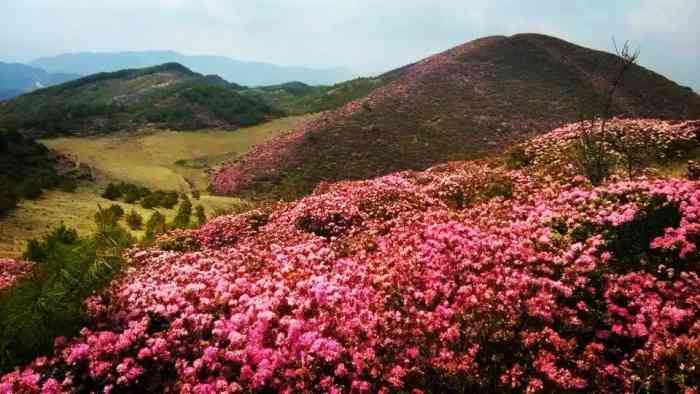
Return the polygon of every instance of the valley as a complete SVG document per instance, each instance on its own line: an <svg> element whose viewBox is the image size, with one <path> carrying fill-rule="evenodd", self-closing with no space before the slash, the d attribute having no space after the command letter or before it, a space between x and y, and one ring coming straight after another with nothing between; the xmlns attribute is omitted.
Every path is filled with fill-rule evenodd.
<svg viewBox="0 0 700 394"><path fill-rule="evenodd" d="M225 162L236 159L257 144L288 130L310 116L282 118L260 125L234 131L212 130L179 131L159 130L144 130L134 133L122 133L91 137L67 137L41 140L42 144L76 162L89 166L96 179L92 182L82 182L76 191L71 193L58 190L47 191L37 200L21 200L18 207L0 220L0 256L18 258L22 255L27 241L40 236L61 223L78 230L79 234L89 234L95 227L93 216L99 206L107 208L116 202L99 197L108 183L124 181L156 190L173 190L184 193L190 193L195 190L202 194L196 203L201 205L209 216L226 212L236 212L246 207L246 202L235 197L213 196L208 193L208 171ZM133 209L146 219L154 211L142 208L138 203L133 204L117 201L126 213ZM159 209L169 222L177 214L175 209ZM138 238L145 234L143 229L131 232Z"/></svg>

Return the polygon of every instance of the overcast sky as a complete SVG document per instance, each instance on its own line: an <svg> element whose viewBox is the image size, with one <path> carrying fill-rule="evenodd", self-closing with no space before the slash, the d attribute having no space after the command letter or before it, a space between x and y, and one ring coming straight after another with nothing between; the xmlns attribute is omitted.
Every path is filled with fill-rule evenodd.
<svg viewBox="0 0 700 394"><path fill-rule="evenodd" d="M630 40L641 47L641 64L700 92L700 5L700 0L477 0L82 0L0 0L0 60L27 62L37 57L68 52L170 49L189 54L217 54L243 60L255 60L287 65L328 66L346 67L360 74L373 74L411 62L461 43L487 35L508 35L521 32L539 32L557 36L578 44L604 50L612 50L611 37L615 36L619 41Z"/></svg>

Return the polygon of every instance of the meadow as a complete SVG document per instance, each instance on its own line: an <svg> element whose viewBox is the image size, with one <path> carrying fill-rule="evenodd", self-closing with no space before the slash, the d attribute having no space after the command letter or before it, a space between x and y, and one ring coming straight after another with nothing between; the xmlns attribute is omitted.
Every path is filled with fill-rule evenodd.
<svg viewBox="0 0 700 394"><path fill-rule="evenodd" d="M272 121L265 124L233 131L207 130L180 132L163 130L96 137L62 138L41 140L46 146L92 168L97 182L81 184L75 193L56 191L46 191L38 200L24 200L0 222L0 256L15 258L20 257L28 240L40 237L51 228L62 223L77 230L81 234L88 234L95 230L94 215L99 206L106 208L115 203L121 205L125 212L136 210L146 221L154 211L135 204L108 200L99 196L107 183L121 181L130 182L153 189L174 190L187 193L193 188L201 192L200 200L193 200L193 205L202 205L210 218L215 212L234 210L244 202L238 198L213 196L206 193L208 182L207 170L224 161L234 159L255 145L292 127L304 117L290 117ZM157 208L169 221L176 215L176 209ZM141 237L144 231L133 231L134 236Z"/></svg>

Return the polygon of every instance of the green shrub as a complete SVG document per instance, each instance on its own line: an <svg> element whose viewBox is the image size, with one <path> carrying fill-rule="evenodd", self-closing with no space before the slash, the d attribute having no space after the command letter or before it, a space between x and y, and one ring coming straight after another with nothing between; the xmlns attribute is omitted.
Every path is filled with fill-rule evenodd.
<svg viewBox="0 0 700 394"><path fill-rule="evenodd" d="M515 145L509 149L506 153L506 159L505 157L506 166L511 169L519 169L528 166L532 160L532 156L528 155L524 148L520 145Z"/></svg>
<svg viewBox="0 0 700 394"><path fill-rule="evenodd" d="M102 195L103 198L111 200L115 200L122 196L122 193L118 186L112 183L109 183L106 188Z"/></svg>
<svg viewBox="0 0 700 394"><path fill-rule="evenodd" d="M153 240L157 235L165 233L167 231L165 218L160 212L156 211L151 215L146 225L146 232L144 240L147 243Z"/></svg>
<svg viewBox="0 0 700 394"><path fill-rule="evenodd" d="M27 179L19 184L17 188L17 193L21 198L32 199L32 200L37 199L41 196L43 192L40 183L37 179Z"/></svg>
<svg viewBox="0 0 700 394"><path fill-rule="evenodd" d="M151 190L147 187L141 187L139 188L138 189L138 193L140 198L143 198L151 194L152 193Z"/></svg>
<svg viewBox="0 0 700 394"><path fill-rule="evenodd" d="M78 184L77 180L71 177L65 176L61 178L57 186L60 190L64 192L71 193L75 192L78 186Z"/></svg>
<svg viewBox="0 0 700 394"><path fill-rule="evenodd" d="M116 220L118 220L123 217L124 213L123 209L120 205L116 204L112 204L108 209L112 214Z"/></svg>
<svg viewBox="0 0 700 394"><path fill-rule="evenodd" d="M163 207L167 209L171 209L177 204L178 200L178 193L174 191L170 191L170 192L165 193L161 199L160 204Z"/></svg>
<svg viewBox="0 0 700 394"><path fill-rule="evenodd" d="M131 210L125 219L127 224L131 230L140 230L143 224L143 220L142 216L135 211Z"/></svg>
<svg viewBox="0 0 700 394"><path fill-rule="evenodd" d="M195 208L195 215L197 222L197 226L201 226L205 224L207 220L204 208L202 205L197 205Z"/></svg>
<svg viewBox="0 0 700 394"><path fill-rule="evenodd" d="M178 208L178 211L170 227L174 229L183 229L189 227L192 213L192 205L189 199L183 194L183 198Z"/></svg>
<svg viewBox="0 0 700 394"><path fill-rule="evenodd" d="M141 206L146 209L152 209L159 206L160 202L161 199L159 195L155 193L151 193L141 199Z"/></svg>
<svg viewBox="0 0 700 394"><path fill-rule="evenodd" d="M18 200L13 188L4 188L0 190L0 216L16 207Z"/></svg>
<svg viewBox="0 0 700 394"><path fill-rule="evenodd" d="M138 190L128 190L124 195L124 201L127 203L132 204L140 199L141 197L138 192Z"/></svg>
<svg viewBox="0 0 700 394"><path fill-rule="evenodd" d="M122 264L121 251L133 241L124 228L109 224L98 224L97 232L84 238L78 237L77 232L61 224L40 240L31 240L24 255L40 263L35 266L32 274L20 280L0 296L0 372L6 372L18 365L23 365L42 354L51 354L54 340L57 336L73 336L88 322L84 301L89 296L105 287L119 271Z"/></svg>

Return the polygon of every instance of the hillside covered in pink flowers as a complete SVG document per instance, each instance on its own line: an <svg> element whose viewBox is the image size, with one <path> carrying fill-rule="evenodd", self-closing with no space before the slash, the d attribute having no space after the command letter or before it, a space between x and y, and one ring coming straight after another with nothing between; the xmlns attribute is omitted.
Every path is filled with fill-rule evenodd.
<svg viewBox="0 0 700 394"><path fill-rule="evenodd" d="M289 133L260 146L238 161L224 166L213 176L212 187L215 193L291 200L310 193L319 182L370 178L401 170L422 170L447 160L466 160L488 155L532 134L542 133L592 114L602 114L613 84L612 78L620 67L619 56L582 47L557 38L536 34L518 34L509 37L501 36L486 37L472 41L385 74L380 85L367 95L299 126ZM644 67L632 65L614 91L609 111L611 115L667 119L697 119L700 115L700 95Z"/></svg>
<svg viewBox="0 0 700 394"><path fill-rule="evenodd" d="M454 161L419 171L403 171L368 180L320 184L312 194L294 202L269 205L242 214L218 217L197 230L182 230L165 235L153 248L130 251L128 272L86 302L92 321L74 338L56 338L54 352L0 377L0 393L125 392L240 393L250 392L411 393L516 392L677 392L696 393L700 385L700 184L693 180L667 177L644 171L630 179L621 171L597 187L571 170L572 163L552 163L551 154L564 151L578 127L572 124L524 144L522 166L514 170L493 162ZM669 160L698 147L698 123L649 120L612 120L633 142L636 129L652 130L657 152Z"/></svg>

